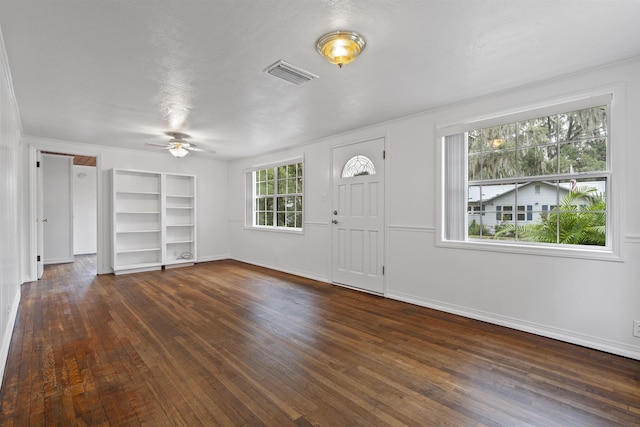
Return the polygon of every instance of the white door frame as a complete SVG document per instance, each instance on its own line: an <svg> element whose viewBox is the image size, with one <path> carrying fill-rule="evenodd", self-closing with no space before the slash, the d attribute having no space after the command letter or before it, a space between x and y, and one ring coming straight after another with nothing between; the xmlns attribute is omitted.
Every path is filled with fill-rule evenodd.
<svg viewBox="0 0 640 427"><path fill-rule="evenodd" d="M104 274L110 272L105 267L105 254L109 252L104 250L104 243L105 227L103 211L104 204L102 194L102 161L100 152L88 151L81 148L71 147L62 147L57 144L47 144L46 142L39 143L29 143L27 160L29 203L29 232L28 269L29 277L27 281L33 281L37 280L38 274L37 264L38 246L38 202L37 169L36 164L39 151L47 151L96 157L96 175L97 223L97 274Z"/></svg>
<svg viewBox="0 0 640 427"><path fill-rule="evenodd" d="M334 196L334 177L333 172L334 168L333 151L334 149L356 144L364 143L375 140L383 139L383 145L385 153L385 160L388 155L388 143L389 137L386 133L381 135L375 135L368 137L347 142L335 144L330 146L330 190L329 194L330 198L329 210L328 214L329 220L328 222L329 230L332 230L331 227L333 216L332 212ZM382 234L383 242L383 255L382 253L383 266L387 266L388 242L387 233L388 235L388 188L389 176L386 160L384 166L385 170L383 186L384 193L383 198L384 214ZM334 241L333 232L330 232L329 257L330 270L329 277L332 284L345 287L349 286L334 282L334 262L333 257ZM387 297L387 284L388 270L383 275L383 290L382 295ZM352 288L359 291L368 292L367 290L359 288Z"/></svg>

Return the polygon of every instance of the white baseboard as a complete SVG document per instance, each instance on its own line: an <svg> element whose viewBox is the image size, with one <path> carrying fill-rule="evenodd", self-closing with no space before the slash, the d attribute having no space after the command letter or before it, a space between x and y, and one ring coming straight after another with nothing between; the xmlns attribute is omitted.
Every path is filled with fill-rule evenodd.
<svg viewBox="0 0 640 427"><path fill-rule="evenodd" d="M74 252L74 256L89 255L96 255L96 251L94 250L87 250L89 251L84 251Z"/></svg>
<svg viewBox="0 0 640 427"><path fill-rule="evenodd" d="M330 283L330 281L327 277L321 276L298 270L293 269L289 269L278 267L265 263L235 257L231 257L231 259L241 262L282 272L321 282Z"/></svg>
<svg viewBox="0 0 640 427"><path fill-rule="evenodd" d="M17 293L12 304L7 321L7 324L2 336L2 342L0 348L0 385L2 384L7 362L9 353L10 345L16 320L21 296L21 288L18 287Z"/></svg>
<svg viewBox="0 0 640 427"><path fill-rule="evenodd" d="M216 261L231 259L231 258L230 254L221 254L223 255L207 256L204 257L198 256L195 262L198 263Z"/></svg>
<svg viewBox="0 0 640 427"><path fill-rule="evenodd" d="M562 329L510 317L454 305L398 292L389 292L385 295L389 298L465 317L490 323L570 343L630 358L640 360L640 348L623 343L611 341Z"/></svg>
<svg viewBox="0 0 640 427"><path fill-rule="evenodd" d="M73 257L69 258L58 258L46 260L43 261L43 264L46 265L59 264L66 263L70 263L74 262L74 261Z"/></svg>

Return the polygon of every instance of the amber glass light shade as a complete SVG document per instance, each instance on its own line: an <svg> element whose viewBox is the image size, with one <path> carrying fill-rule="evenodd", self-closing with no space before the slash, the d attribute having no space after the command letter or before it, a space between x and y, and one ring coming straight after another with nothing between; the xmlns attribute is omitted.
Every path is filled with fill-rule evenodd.
<svg viewBox="0 0 640 427"><path fill-rule="evenodd" d="M316 49L327 61L340 67L353 61L359 55L366 45L365 39L357 33L349 31L335 31L321 36L316 43Z"/></svg>

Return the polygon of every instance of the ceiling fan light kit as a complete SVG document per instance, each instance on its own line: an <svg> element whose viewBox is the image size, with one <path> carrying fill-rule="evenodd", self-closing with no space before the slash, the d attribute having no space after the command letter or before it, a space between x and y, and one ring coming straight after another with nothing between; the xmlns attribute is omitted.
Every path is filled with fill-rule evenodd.
<svg viewBox="0 0 640 427"><path fill-rule="evenodd" d="M357 33L352 31L340 31L331 32L324 35L319 38L316 43L316 48L319 54L324 57L327 61L340 67L355 60L365 47L366 43L365 39Z"/></svg>
<svg viewBox="0 0 640 427"><path fill-rule="evenodd" d="M190 138L190 136L184 133L175 131L169 131L164 133L171 138L167 144L163 145L151 143L146 143L145 146L151 147L155 147L168 150L174 157L179 158L185 157L191 151L206 151L196 147L196 145L185 141L186 138ZM207 151L211 153L216 153L213 151Z"/></svg>
<svg viewBox="0 0 640 427"><path fill-rule="evenodd" d="M187 155L190 152L185 148L183 147L181 143L175 143L173 148L169 148L169 151L173 156L177 158L181 158Z"/></svg>

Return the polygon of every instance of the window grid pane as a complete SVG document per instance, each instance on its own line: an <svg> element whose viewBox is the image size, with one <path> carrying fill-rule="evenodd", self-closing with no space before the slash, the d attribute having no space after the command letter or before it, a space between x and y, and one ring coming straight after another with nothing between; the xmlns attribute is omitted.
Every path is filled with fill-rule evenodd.
<svg viewBox="0 0 640 427"><path fill-rule="evenodd" d="M607 208L606 199L609 173L607 159L607 105L472 131L468 133L467 148L468 169L467 238L476 238L560 244L594 245L603 246L607 244L606 233Z"/></svg>
<svg viewBox="0 0 640 427"><path fill-rule="evenodd" d="M255 196L254 211L255 225L260 226L293 228L302 229L302 207L303 171L302 162L260 170L255 172L254 192Z"/></svg>

